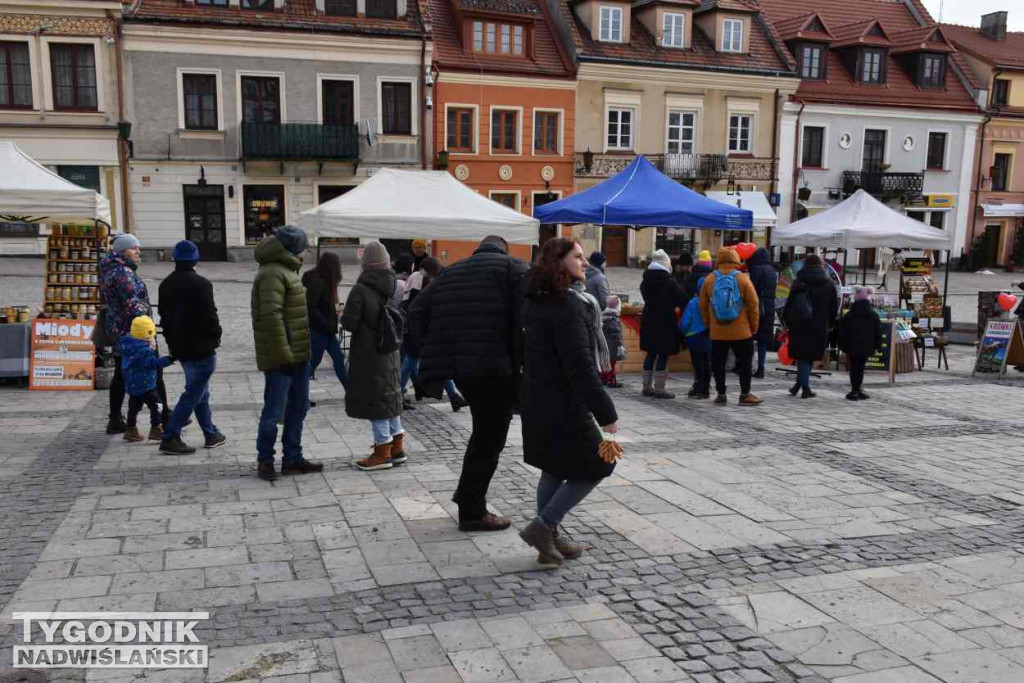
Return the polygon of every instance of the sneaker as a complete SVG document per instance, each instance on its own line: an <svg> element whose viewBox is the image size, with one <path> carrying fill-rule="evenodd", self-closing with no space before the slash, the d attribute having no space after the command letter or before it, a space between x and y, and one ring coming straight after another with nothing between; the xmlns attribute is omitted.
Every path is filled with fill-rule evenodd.
<svg viewBox="0 0 1024 683"><path fill-rule="evenodd" d="M760 405L763 401L758 397L751 393L740 396L738 402L740 405L753 406Z"/></svg>
<svg viewBox="0 0 1024 683"><path fill-rule="evenodd" d="M511 524L511 520L507 518L497 516L489 512L482 518L474 520L463 520L459 522L459 531L499 531L507 529Z"/></svg>
<svg viewBox="0 0 1024 683"><path fill-rule="evenodd" d="M205 439L204 448L209 449L217 448L226 442L226 437L218 431L212 434L206 434Z"/></svg>
<svg viewBox="0 0 1024 683"><path fill-rule="evenodd" d="M846 400L855 401L861 400L859 396L856 392L852 391L845 395Z"/></svg>
<svg viewBox="0 0 1024 683"><path fill-rule="evenodd" d="M858 400L867 400L871 397L862 391L858 391L857 396Z"/></svg>
<svg viewBox="0 0 1024 683"><path fill-rule="evenodd" d="M718 394L714 400L714 404L719 405L727 405L727 398L725 394Z"/></svg>
<svg viewBox="0 0 1024 683"><path fill-rule="evenodd" d="M188 455L196 452L195 448L189 446L178 437L172 437L167 439L162 440L160 445L159 452L163 454L172 455Z"/></svg>
<svg viewBox="0 0 1024 683"><path fill-rule="evenodd" d="M124 432L123 440L130 443L141 442L146 440L136 427L131 428L127 428Z"/></svg>
<svg viewBox="0 0 1024 683"><path fill-rule="evenodd" d="M765 378L765 373L764 368L759 368L752 374L752 378L761 379Z"/></svg>
<svg viewBox="0 0 1024 683"><path fill-rule="evenodd" d="M257 476L266 481L273 481L277 479L277 474L272 463L259 463L257 470Z"/></svg>
<svg viewBox="0 0 1024 683"><path fill-rule="evenodd" d="M110 418L106 428L106 435L124 434L127 429L127 425L123 417L118 416L115 418Z"/></svg>
<svg viewBox="0 0 1024 683"><path fill-rule="evenodd" d="M466 407L470 404L459 394L457 393L450 398L450 401L453 412L458 412L461 408Z"/></svg>
<svg viewBox="0 0 1024 683"><path fill-rule="evenodd" d="M148 437L148 440L153 441L162 441L163 437L163 428L159 425L155 425L151 427Z"/></svg>
<svg viewBox="0 0 1024 683"><path fill-rule="evenodd" d="M317 473L323 471L323 464L307 460L303 458L295 462L283 461L281 468L281 474L286 475L290 474L294 475L298 474Z"/></svg>

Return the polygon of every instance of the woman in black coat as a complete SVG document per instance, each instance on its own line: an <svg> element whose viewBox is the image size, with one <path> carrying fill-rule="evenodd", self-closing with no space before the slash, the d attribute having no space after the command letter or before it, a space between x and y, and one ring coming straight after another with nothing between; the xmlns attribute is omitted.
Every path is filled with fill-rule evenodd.
<svg viewBox="0 0 1024 683"><path fill-rule="evenodd" d="M763 247L757 249L747 261L747 265L749 277L757 292L760 306L759 326L755 336L758 352L758 368L753 374L753 378L763 378L767 352L774 337L775 307L775 299L778 275L772 264L768 251Z"/></svg>
<svg viewBox="0 0 1024 683"><path fill-rule="evenodd" d="M681 334L678 327L675 310L686 306L683 291L673 276L668 255L662 250L657 250L648 269L644 273L640 289L644 304L641 321L640 348L647 353L643 365L643 395L656 398L674 398L674 394L666 392L668 357L679 353Z"/></svg>
<svg viewBox="0 0 1024 683"><path fill-rule="evenodd" d="M347 383L346 359L338 338L338 316L337 312L338 288L342 278L341 262L337 254L332 252L325 252L320 257L315 267L304 274L302 280L306 290L307 307L310 326L311 355L310 360L310 378L314 379L315 371L321 362L325 352L331 357L335 374L343 386Z"/></svg>
<svg viewBox="0 0 1024 683"><path fill-rule="evenodd" d="M537 491L537 517L520 534L523 540L539 550L541 562L559 564L582 554L582 547L559 536L557 530L565 515L591 492L603 478L613 473L614 463L605 462L598 454L603 438L598 426L605 432L613 434L617 431L617 413L599 378L597 356L600 313L593 300L582 288L586 264L581 246L572 240L557 237L545 243L526 284L524 371L520 405L526 463L542 471Z"/></svg>
<svg viewBox="0 0 1024 683"><path fill-rule="evenodd" d="M853 305L839 323L837 338L837 344L840 350L847 354L850 360L850 374L851 390L845 397L849 400L865 400L870 397L861 390L867 359L882 345L882 324L871 302L872 288L856 288Z"/></svg>
<svg viewBox="0 0 1024 683"><path fill-rule="evenodd" d="M810 389L810 374L814 362L823 359L826 353L829 329L834 325L838 314L838 302L836 287L825 271L820 257L811 253L803 259L804 266L797 274L796 280L791 289L784 309L783 318L790 332L789 355L798 361L798 380L790 390L791 396L802 390L801 398L812 398L817 395Z"/></svg>

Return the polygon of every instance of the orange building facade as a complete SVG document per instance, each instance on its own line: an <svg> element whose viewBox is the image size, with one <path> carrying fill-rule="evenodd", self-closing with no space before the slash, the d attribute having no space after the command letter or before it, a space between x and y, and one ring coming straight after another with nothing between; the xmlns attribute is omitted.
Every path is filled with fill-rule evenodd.
<svg viewBox="0 0 1024 683"><path fill-rule="evenodd" d="M446 169L476 192L531 216L537 206L567 196L572 193L576 86L571 62L552 29L546 4L538 0L487 1L478 5L479 0L433 0L431 7L435 45L433 106L435 167ZM433 251L446 265L471 255L476 243L441 240L433 242ZM530 261L533 249L526 245L513 245L512 254ZM540 242L554 235L555 226L541 226Z"/></svg>

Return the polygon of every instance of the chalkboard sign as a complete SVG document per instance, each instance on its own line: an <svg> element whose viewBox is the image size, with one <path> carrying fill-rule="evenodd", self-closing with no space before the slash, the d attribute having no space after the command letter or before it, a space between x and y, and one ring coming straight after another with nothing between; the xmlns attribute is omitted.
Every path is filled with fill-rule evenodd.
<svg viewBox="0 0 1024 683"><path fill-rule="evenodd" d="M987 322L985 332L981 340L973 373L996 374L1001 378L1005 373L1007 364L1017 365L1024 364L1024 339L1021 332L1020 322L1016 320L998 320L992 319Z"/></svg>
<svg viewBox="0 0 1024 683"><path fill-rule="evenodd" d="M19 237L37 237L40 233L40 223L28 223L15 221L13 222L0 222L0 236Z"/></svg>
<svg viewBox="0 0 1024 683"><path fill-rule="evenodd" d="M895 323L891 321L882 321L881 330L882 342L880 346L868 360L865 366L865 370L878 371L885 371L889 376L890 382L892 382L894 373L893 355L894 349L894 333Z"/></svg>
<svg viewBox="0 0 1024 683"><path fill-rule="evenodd" d="M905 257L901 266L901 270L904 275L914 275L916 276L931 275L932 271L932 264L930 259L926 257Z"/></svg>

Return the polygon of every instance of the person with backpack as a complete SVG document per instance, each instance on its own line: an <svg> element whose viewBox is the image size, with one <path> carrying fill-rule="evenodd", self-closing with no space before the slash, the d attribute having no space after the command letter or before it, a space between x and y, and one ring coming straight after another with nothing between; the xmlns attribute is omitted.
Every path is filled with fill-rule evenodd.
<svg viewBox="0 0 1024 683"><path fill-rule="evenodd" d="M655 250L650 264L644 273L640 289L644 304L641 320L640 347L647 354L643 363L642 377L643 383L642 395L662 399L672 399L675 395L665 390L668 377L668 357L679 353L680 336L676 322L675 309L684 307L684 293L672 275L670 258L664 250Z"/></svg>
<svg viewBox="0 0 1024 683"><path fill-rule="evenodd" d="M870 287L857 287L854 292L854 302L849 310L839 323L837 338L837 347L849 357L851 390L845 398L852 401L869 399L868 395L862 391L864 372L867 360L881 345L883 341L881 322L871 302L873 291Z"/></svg>
<svg viewBox="0 0 1024 683"><path fill-rule="evenodd" d="M783 319L789 331L789 355L797 361L798 369L797 381L789 391L794 397L799 391L804 399L817 396L810 388L810 377L814 362L823 359L827 350L828 334L838 315L838 299L835 285L825 272L822 259L817 254L809 254L803 260L803 267L799 270L784 307Z"/></svg>
<svg viewBox="0 0 1024 683"><path fill-rule="evenodd" d="M760 311L759 326L755 336L757 347L757 369L752 376L757 379L764 378L767 354L769 347L773 341L775 332L775 296L778 279L778 274L773 266L767 249L761 247L756 250L746 262L748 273L758 295Z"/></svg>
<svg viewBox="0 0 1024 683"><path fill-rule="evenodd" d="M710 359L711 343L709 332L701 317L699 297L692 297L688 303L684 311L680 324L680 329L684 337L686 346L689 351L695 377L693 386L687 395L691 398L704 399L709 398L711 375L711 363ZM697 282L698 288L702 286L705 279L703 277Z"/></svg>
<svg viewBox="0 0 1024 683"><path fill-rule="evenodd" d="M735 249L726 247L719 250L717 257L717 270L708 275L700 288L699 305L703 322L710 330L711 348L711 364L717 392L715 404L727 405L726 388L726 362L729 351L735 355L740 384L739 404L751 406L762 404L761 399L751 393L751 364L754 350L753 341L759 325L759 302L756 290L748 275L739 271L741 260Z"/></svg>
<svg viewBox="0 0 1024 683"><path fill-rule="evenodd" d="M388 469L408 461L404 449L404 430L400 419L403 409L399 378L401 331L401 314L391 304L397 285L396 273L391 269L389 255L385 247L377 241L365 245L362 261L362 272L349 294L341 319L341 326L351 334L350 351L351 360L345 399L346 414L352 418L370 420L374 441L372 455L355 463L360 470L369 471Z"/></svg>

